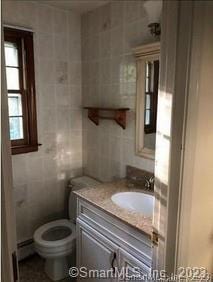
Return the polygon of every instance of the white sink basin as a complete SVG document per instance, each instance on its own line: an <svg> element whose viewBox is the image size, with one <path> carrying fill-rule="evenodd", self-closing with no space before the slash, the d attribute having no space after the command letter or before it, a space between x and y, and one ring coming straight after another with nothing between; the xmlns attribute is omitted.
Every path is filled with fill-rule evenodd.
<svg viewBox="0 0 213 282"><path fill-rule="evenodd" d="M111 198L114 203L120 207L131 211L140 212L145 216L150 217L152 217L153 213L154 203L154 197L150 195L145 194L140 192L120 192L122 193L117 193L112 196Z"/></svg>

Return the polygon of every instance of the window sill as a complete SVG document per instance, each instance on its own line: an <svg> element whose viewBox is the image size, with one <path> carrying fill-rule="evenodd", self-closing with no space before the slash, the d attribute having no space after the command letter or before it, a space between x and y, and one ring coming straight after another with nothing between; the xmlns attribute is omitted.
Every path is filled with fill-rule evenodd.
<svg viewBox="0 0 213 282"><path fill-rule="evenodd" d="M12 155L21 154L27 153L34 152L38 151L38 146L42 145L41 144L38 144L34 145L27 145L15 146L11 148Z"/></svg>

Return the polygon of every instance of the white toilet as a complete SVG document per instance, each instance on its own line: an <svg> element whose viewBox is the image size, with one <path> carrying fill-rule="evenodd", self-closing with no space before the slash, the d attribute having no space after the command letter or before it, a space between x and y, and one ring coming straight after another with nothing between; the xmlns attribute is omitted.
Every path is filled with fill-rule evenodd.
<svg viewBox="0 0 213 282"><path fill-rule="evenodd" d="M70 192L69 201L69 219L64 219L53 221L43 225L36 230L34 234L34 239L35 249L38 254L42 257L46 259L45 264L45 271L49 278L55 281L63 279L69 275L69 269L71 266L75 266L75 262L76 234L75 228L76 212L76 198L74 194ZM99 184L99 182L91 178L86 176L82 176L71 180L69 185L72 191L80 189L89 186L94 186Z"/></svg>

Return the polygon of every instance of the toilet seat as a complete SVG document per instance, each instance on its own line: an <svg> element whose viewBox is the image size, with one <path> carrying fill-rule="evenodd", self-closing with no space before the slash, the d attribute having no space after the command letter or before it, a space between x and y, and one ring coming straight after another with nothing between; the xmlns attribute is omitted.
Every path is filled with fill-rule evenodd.
<svg viewBox="0 0 213 282"><path fill-rule="evenodd" d="M44 246L48 246L48 247L52 246L54 247L63 245L73 240L76 236L75 225L68 220L64 219L60 220L53 221L43 225L36 230L34 234L34 240L43 245ZM49 231L52 232L49 230L56 227L66 227L70 229L71 233L71 234L62 239L56 240L50 240L52 241L46 240L43 237L44 233Z"/></svg>
<svg viewBox="0 0 213 282"><path fill-rule="evenodd" d="M34 236L35 247L38 253L39 253L45 257L60 256L71 253L73 249L74 247L75 249L75 243L76 233L75 226L73 223L66 219L61 219L63 220L58 220L50 222L41 226L35 231ZM66 230L64 237L60 239L57 238L58 237L60 238L60 236L56 236L56 240L52 239L55 236L50 236L51 240L46 239L44 235L48 233L51 235L51 232L55 232L56 229L60 230L60 227L65 229ZM67 232L68 228L70 232ZM68 236L65 235L68 234Z"/></svg>

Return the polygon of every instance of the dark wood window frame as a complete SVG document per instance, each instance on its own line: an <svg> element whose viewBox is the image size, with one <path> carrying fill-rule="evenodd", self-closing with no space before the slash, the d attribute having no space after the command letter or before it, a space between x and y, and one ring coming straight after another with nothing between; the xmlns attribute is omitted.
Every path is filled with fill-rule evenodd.
<svg viewBox="0 0 213 282"><path fill-rule="evenodd" d="M154 65L153 90L154 91L145 92L145 98L146 96L146 95L150 95L150 122L148 125L144 125L144 130L146 134L155 133L156 133L156 129L157 113L158 92L159 71L159 60L153 61ZM146 114L146 109L145 112Z"/></svg>
<svg viewBox="0 0 213 282"><path fill-rule="evenodd" d="M37 123L36 105L35 84L34 60L33 37L33 32L6 27L4 29L4 38L5 42L10 42L16 44L18 50L19 70L19 80L20 90L12 90L8 89L8 94L15 93L21 94L22 107L23 123L23 128L24 138L16 140L11 140L11 146L12 154L19 154L31 152L38 151Z"/></svg>

